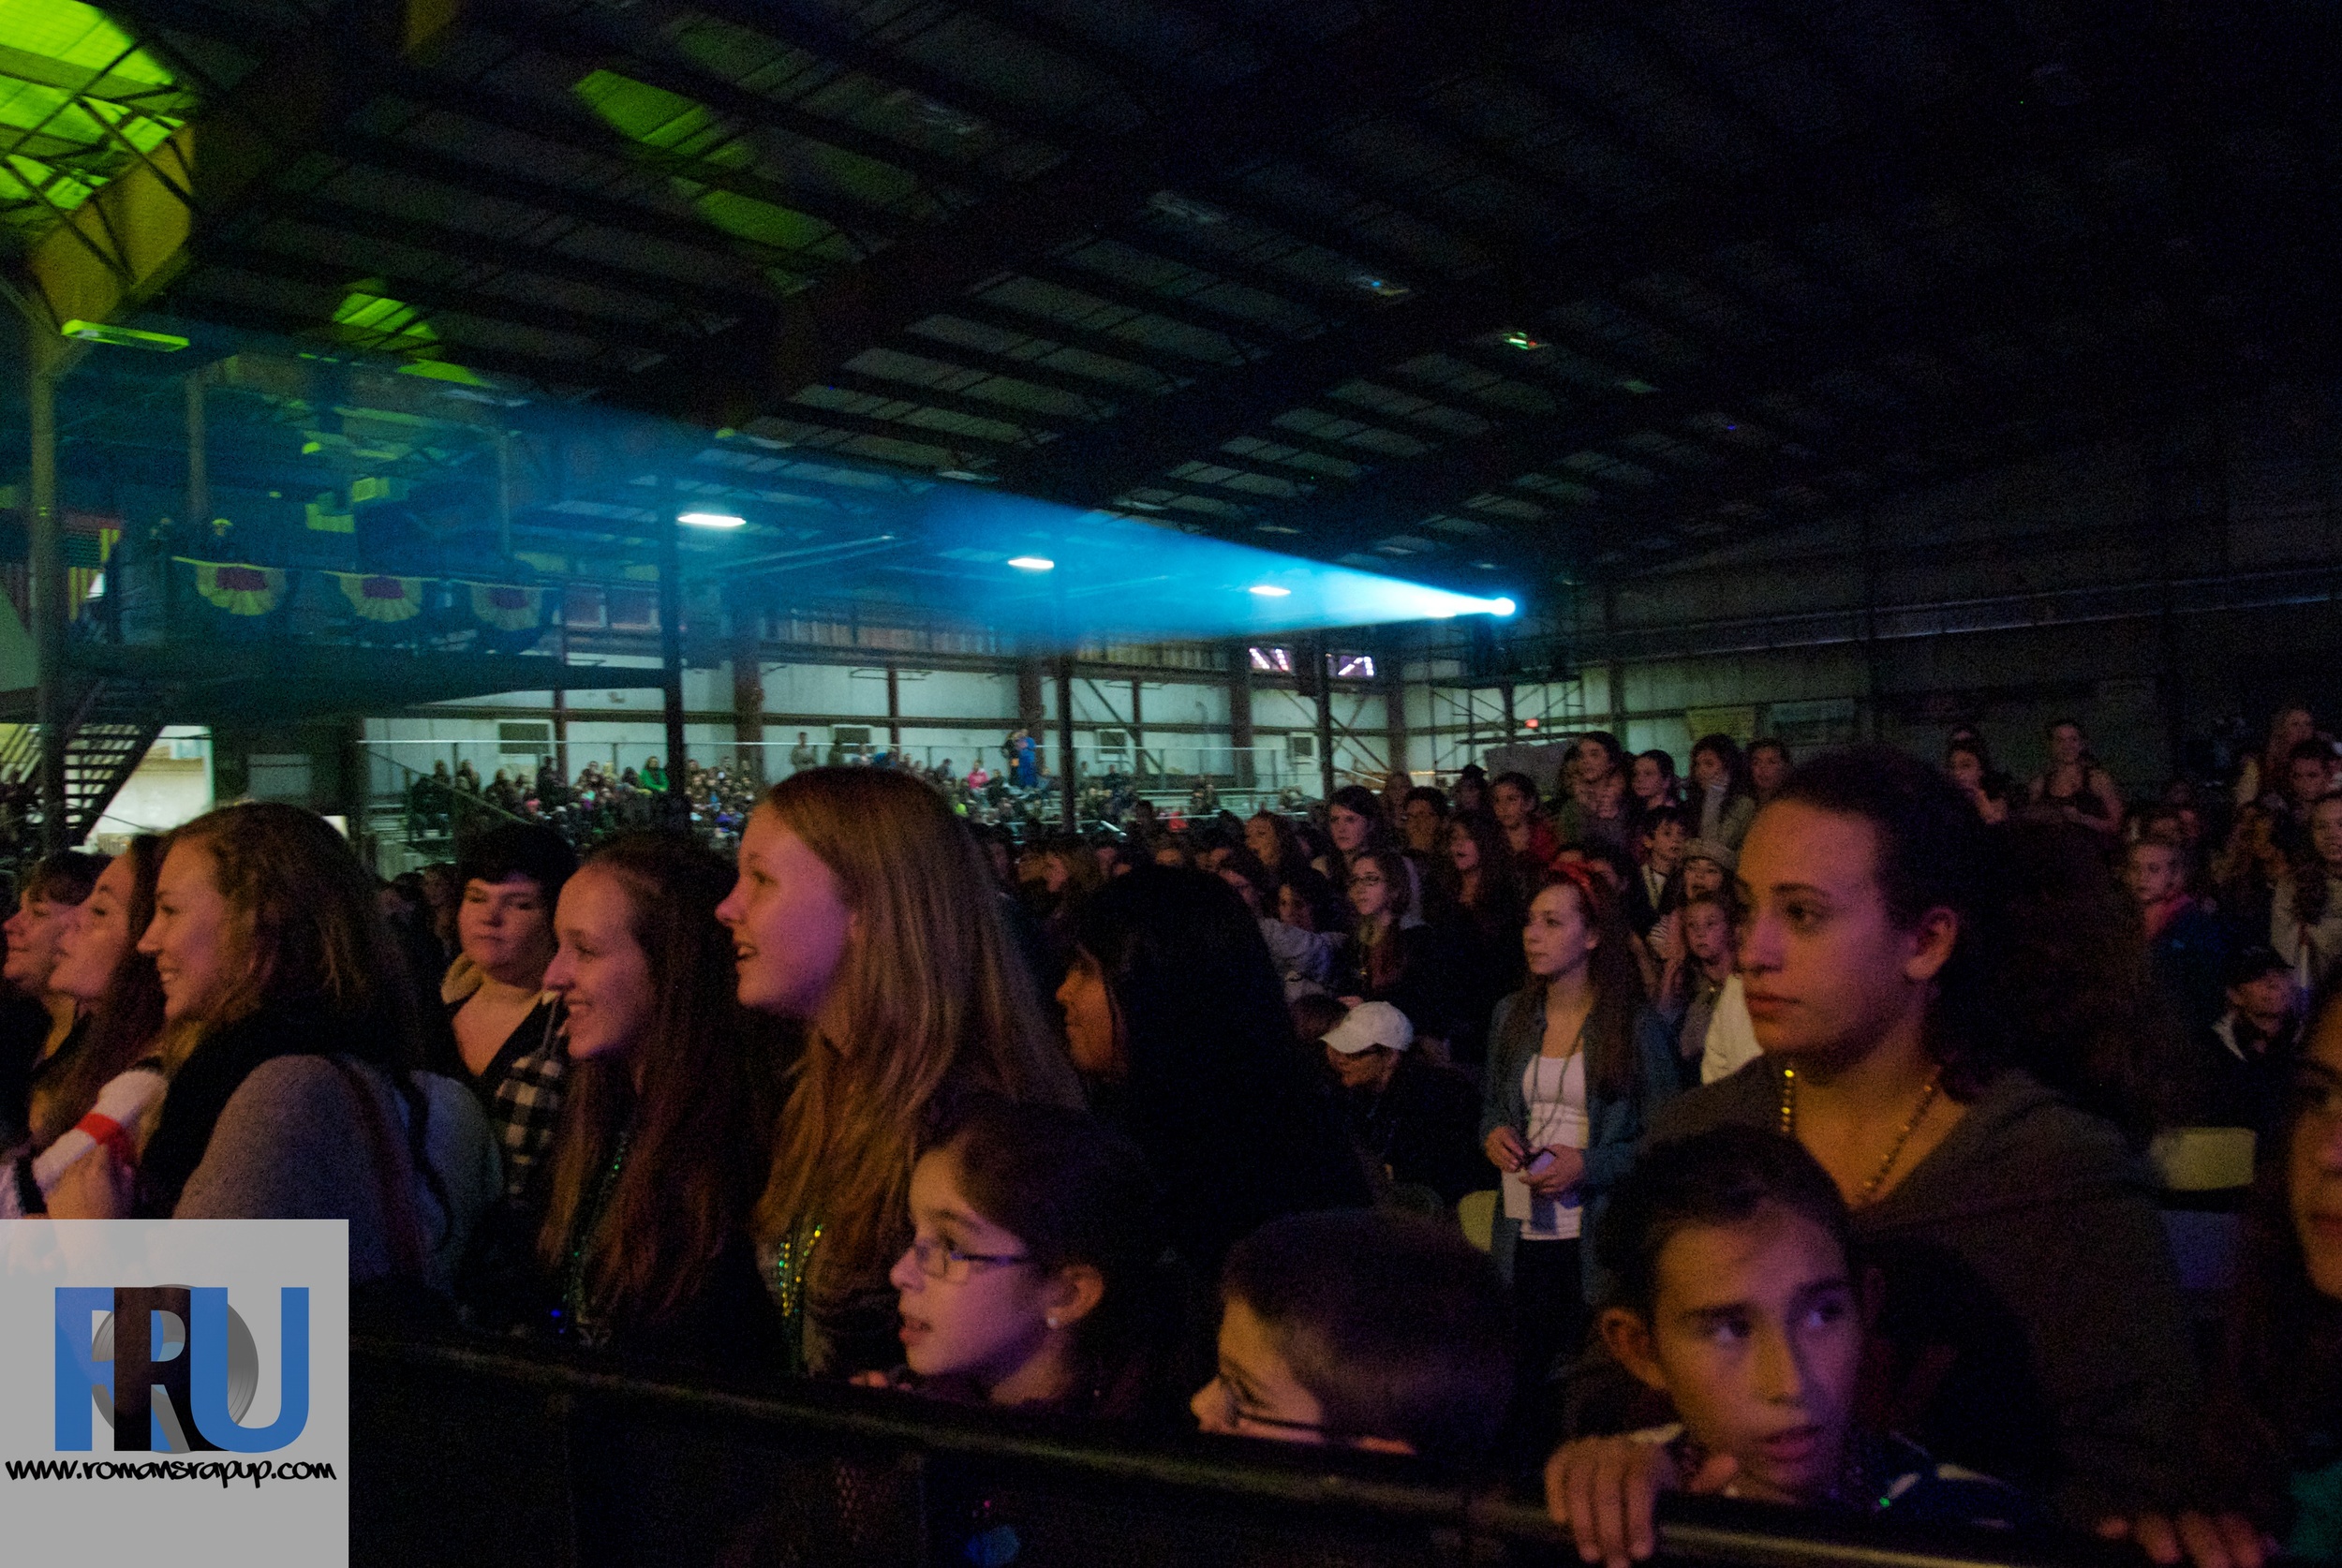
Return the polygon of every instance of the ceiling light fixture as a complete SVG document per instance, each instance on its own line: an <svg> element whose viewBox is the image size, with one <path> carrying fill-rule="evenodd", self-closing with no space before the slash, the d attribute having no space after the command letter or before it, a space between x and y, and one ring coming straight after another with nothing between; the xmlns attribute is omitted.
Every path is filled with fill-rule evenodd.
<svg viewBox="0 0 2342 1568"><path fill-rule="evenodd" d="M76 318L66 321L59 330L63 336L80 341L163 352L175 352L190 347L190 340L184 336L90 321Z"/></svg>
<svg viewBox="0 0 2342 1568"><path fill-rule="evenodd" d="M1015 570L1031 572L1043 572L1054 570L1055 562L1044 557L1028 555L1009 558L1006 564Z"/></svg>
<svg viewBox="0 0 2342 1568"><path fill-rule="evenodd" d="M728 529L745 527L748 520L737 515L704 511L689 511L678 514L676 521L681 524L700 527Z"/></svg>
<svg viewBox="0 0 2342 1568"><path fill-rule="evenodd" d="M1364 291L1387 300L1402 298L1412 293L1411 288L1400 282L1370 273L1363 272L1351 274L1348 281L1355 287Z"/></svg>
<svg viewBox="0 0 2342 1568"><path fill-rule="evenodd" d="M1292 590L1282 586L1268 584L1254 584L1248 589L1250 593L1258 597L1269 599L1279 599L1290 597Z"/></svg>
<svg viewBox="0 0 2342 1568"><path fill-rule="evenodd" d="M1527 331L1515 330L1504 333L1503 342L1516 348L1526 351L1542 348L1546 345Z"/></svg>

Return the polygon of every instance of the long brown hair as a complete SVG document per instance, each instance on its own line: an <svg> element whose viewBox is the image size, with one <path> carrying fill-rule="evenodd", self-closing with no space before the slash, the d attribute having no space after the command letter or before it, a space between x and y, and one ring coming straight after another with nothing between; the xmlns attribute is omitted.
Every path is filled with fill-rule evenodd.
<svg viewBox="0 0 2342 1568"><path fill-rule="evenodd" d="M387 1068L411 1068L419 1058L419 1010L403 956L381 913L371 878L336 830L317 813L281 803L250 802L215 809L170 834L164 852L198 846L214 857L215 887L230 909L225 948L234 980L188 1022L197 1038L271 1006L304 1007L373 1023L366 1045L353 1040L349 1049ZM166 1052L167 1065L177 1066L196 1042L174 1028Z"/></svg>
<svg viewBox="0 0 2342 1568"><path fill-rule="evenodd" d="M735 998L732 939L713 914L733 882L731 869L715 854L675 836L645 833L623 836L593 852L580 870L609 875L627 897L630 934L645 957L654 1007L648 1032L629 1061L611 1055L572 1063L550 1164L550 1201L537 1244L541 1263L557 1272L576 1246L585 1249L585 1284L596 1312L622 1324L652 1324L693 1301L728 1240L741 1232L765 1155L763 1124L751 1086L748 1042L753 1025ZM631 1135L623 1167L590 1235L575 1235L609 1159L630 1125Z"/></svg>
<svg viewBox="0 0 2342 1568"><path fill-rule="evenodd" d="M1070 1059L1043 1021L1032 980L1004 925L993 880L972 838L931 789L891 770L833 767L801 771L771 789L762 806L829 869L856 925L820 1018L809 1021L777 1129L770 1174L753 1215L757 1235L771 1243L806 1217L820 1217L824 1238L809 1267L808 1296L816 1306L836 1305L858 1290L876 1288L907 1242L908 1185L912 1164L932 1130L929 1108L948 1078L1011 1099L1078 1106L1081 1098Z"/></svg>
<svg viewBox="0 0 2342 1568"><path fill-rule="evenodd" d="M120 858L131 869L132 886L125 912L126 940L89 1020L81 1044L53 1078L37 1085L32 1091L29 1120L36 1147L44 1147L72 1128L95 1102L104 1086L152 1049L163 1028L164 998L154 959L136 949L154 912L156 888L166 841L159 836L142 834L132 838Z"/></svg>
<svg viewBox="0 0 2342 1568"><path fill-rule="evenodd" d="M1606 885L1581 865L1565 863L1542 875L1530 904L1549 891L1562 889L1574 897L1585 921L1599 939L1589 954L1589 983L1595 998L1583 1030L1587 1093L1608 1099L1624 1098L1640 1088L1641 1069L1635 1039L1635 1025L1647 998L1622 909ZM1549 985L1549 978L1530 973L1507 1016L1505 1036L1491 1052L1491 1068L1498 1061L1509 1062L1516 1072L1540 1044L1534 1032Z"/></svg>

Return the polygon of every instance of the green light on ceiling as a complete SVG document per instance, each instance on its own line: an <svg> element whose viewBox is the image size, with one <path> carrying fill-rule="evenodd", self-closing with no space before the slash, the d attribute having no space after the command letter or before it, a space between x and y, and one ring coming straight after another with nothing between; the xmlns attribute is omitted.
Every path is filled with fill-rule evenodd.
<svg viewBox="0 0 2342 1568"><path fill-rule="evenodd" d="M689 176L688 166L696 162L716 170L753 173L757 160L756 149L719 115L693 100L612 71L597 69L573 84L572 93L621 134L660 155L675 193L689 201L699 215L722 231L777 250L796 250L817 243L835 231L827 222L779 205L710 185Z"/></svg>
<svg viewBox="0 0 2342 1568"><path fill-rule="evenodd" d="M28 239L81 205L143 155L154 154L182 125L190 101L170 72L99 10L78 0L0 0L0 224Z"/></svg>

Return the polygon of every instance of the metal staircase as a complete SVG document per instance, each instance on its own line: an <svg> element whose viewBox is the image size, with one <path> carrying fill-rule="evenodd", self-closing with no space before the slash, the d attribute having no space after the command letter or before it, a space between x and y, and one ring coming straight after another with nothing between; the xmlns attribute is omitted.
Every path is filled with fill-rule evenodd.
<svg viewBox="0 0 2342 1568"><path fill-rule="evenodd" d="M158 738L165 725L170 692L156 683L111 676L95 681L82 691L67 723L65 755L67 830L63 840L69 846L83 842ZM37 726L23 723L0 747L0 777L22 781L37 788L41 754ZM34 822L41 821L37 802L31 816Z"/></svg>

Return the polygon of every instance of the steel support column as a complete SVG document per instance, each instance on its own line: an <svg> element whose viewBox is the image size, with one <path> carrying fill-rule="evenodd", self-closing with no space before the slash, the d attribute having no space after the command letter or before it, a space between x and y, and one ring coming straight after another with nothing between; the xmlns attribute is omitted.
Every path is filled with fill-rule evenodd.
<svg viewBox="0 0 2342 1568"><path fill-rule="evenodd" d="M38 792L43 815L42 848L48 853L68 847L66 791L65 575L58 517L54 384L64 363L60 339L30 319L26 320L29 456L29 603L36 657L36 717L40 742Z"/></svg>
<svg viewBox="0 0 2342 1568"><path fill-rule="evenodd" d="M1074 658L1070 652L1060 657L1057 666L1057 695L1060 733L1060 779L1065 832L1077 831L1077 787L1075 755L1075 732L1073 702Z"/></svg>
<svg viewBox="0 0 2342 1568"><path fill-rule="evenodd" d="M683 614L679 535L673 481L662 478L657 492L660 500L659 583L668 791L679 827L687 821L684 779L686 753L684 688Z"/></svg>

